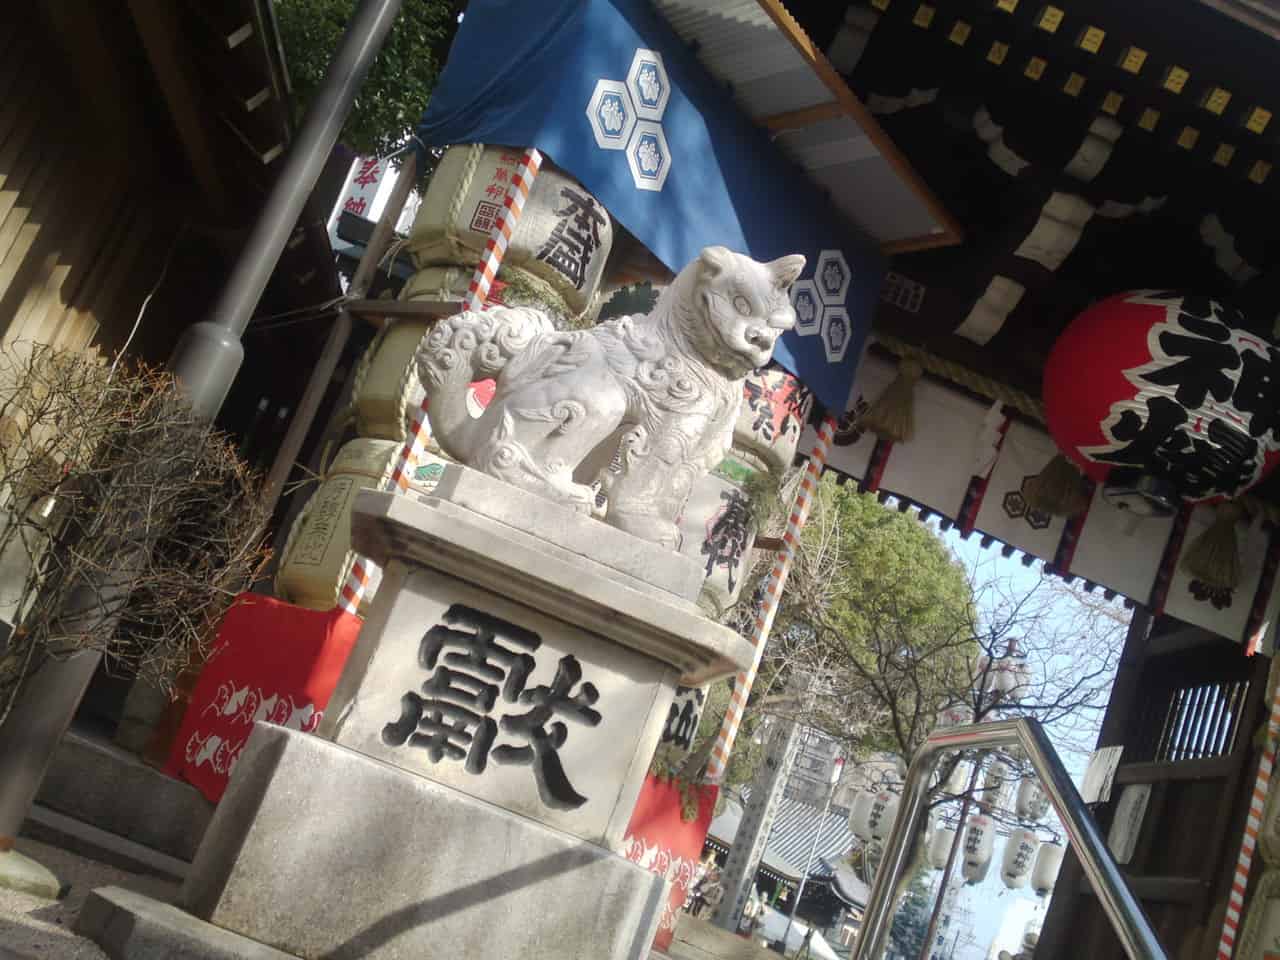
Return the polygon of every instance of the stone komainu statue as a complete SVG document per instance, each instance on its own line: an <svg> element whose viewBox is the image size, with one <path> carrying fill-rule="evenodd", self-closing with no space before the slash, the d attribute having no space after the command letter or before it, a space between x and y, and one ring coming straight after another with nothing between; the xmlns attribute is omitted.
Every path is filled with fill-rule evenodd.
<svg viewBox="0 0 1280 960"><path fill-rule="evenodd" d="M679 544L678 520L694 481L718 465L728 451L747 373L769 361L777 337L793 327L796 319L787 292L806 262L797 254L762 264L721 247L710 247L679 273L648 315L621 317L583 331L556 331L547 317L530 308L497 308L484 312L468 312L443 320L422 340L415 361L428 394L431 427L442 450L462 463L586 513L594 512L596 494L590 483L599 480L606 499L602 518L615 527L676 550ZM472 417L465 401L469 382L494 377L496 394L481 417Z"/></svg>

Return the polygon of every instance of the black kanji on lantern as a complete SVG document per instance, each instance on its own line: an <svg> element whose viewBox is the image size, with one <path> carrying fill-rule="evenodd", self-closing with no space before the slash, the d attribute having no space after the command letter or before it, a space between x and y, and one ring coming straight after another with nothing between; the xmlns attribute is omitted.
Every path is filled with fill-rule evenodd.
<svg viewBox="0 0 1280 960"><path fill-rule="evenodd" d="M748 539L750 520L750 514L746 497L735 487L720 493L720 497L725 503L714 518L708 535L701 547L702 554L707 557L706 576L711 576L718 565L726 567L729 591L735 589L737 581L737 571Z"/></svg>
<svg viewBox="0 0 1280 960"><path fill-rule="evenodd" d="M704 692L697 688L680 687L669 709L668 717L661 738L662 743L671 743L685 750L691 749L704 698Z"/></svg>
<svg viewBox="0 0 1280 960"><path fill-rule="evenodd" d="M753 417L752 431L761 435L764 440L772 442L774 438L773 407L771 393L766 384L756 379L748 379L744 385L744 398Z"/></svg>
<svg viewBox="0 0 1280 960"><path fill-rule="evenodd" d="M557 751L567 739L567 728L559 721L545 727L553 717L564 717L594 728L602 716L591 708L600 697L594 685L585 682L576 694L572 689L581 680L581 668L574 656L561 657L552 686L525 687L537 663L532 654L542 646L538 634L462 604L453 604L422 638L419 647L419 665L432 673L417 692L409 691L401 699L401 716L383 727L382 741L392 747L412 746L425 750L430 761L463 760L468 773L483 774L491 756L496 763L534 764L539 793L544 802L557 809L572 809L586 802L567 779ZM493 716L499 704L532 706L531 710ZM500 731L518 736L524 745L494 745Z"/></svg>
<svg viewBox="0 0 1280 960"><path fill-rule="evenodd" d="M555 213L560 219L536 256L564 275L578 289L582 289L586 278L586 268L593 254L600 244L600 228L608 224L595 199L564 186L559 193L569 202Z"/></svg>
<svg viewBox="0 0 1280 960"><path fill-rule="evenodd" d="M1187 409L1170 397L1158 395L1147 398L1145 419L1134 409L1126 409L1109 428L1110 437L1121 445L1116 449L1095 454L1096 459L1118 465L1148 468L1158 464L1170 478L1174 478L1181 495L1192 500L1205 499L1217 493L1232 493L1249 485L1254 475L1258 452L1257 442L1219 417L1193 419Z"/></svg>
<svg viewBox="0 0 1280 960"><path fill-rule="evenodd" d="M1251 437L1263 439L1269 432L1271 442L1280 441L1280 351L1268 346L1265 357L1251 351L1246 351L1241 354L1242 365L1232 401L1236 409L1249 417L1248 430Z"/></svg>

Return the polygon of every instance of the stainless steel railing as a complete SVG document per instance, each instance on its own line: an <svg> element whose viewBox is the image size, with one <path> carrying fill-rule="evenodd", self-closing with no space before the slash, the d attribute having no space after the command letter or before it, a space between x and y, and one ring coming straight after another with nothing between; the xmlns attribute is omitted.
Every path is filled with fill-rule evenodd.
<svg viewBox="0 0 1280 960"><path fill-rule="evenodd" d="M993 749L1017 745L1025 752L1062 823L1084 871L1130 960L1168 960L1142 907L1128 887L1094 821L1038 721L1027 718L943 729L932 734L916 755L906 775L898 816L888 837L859 935L854 960L881 960L896 906L895 895L911 862L927 815L930 783L942 753L958 749Z"/></svg>

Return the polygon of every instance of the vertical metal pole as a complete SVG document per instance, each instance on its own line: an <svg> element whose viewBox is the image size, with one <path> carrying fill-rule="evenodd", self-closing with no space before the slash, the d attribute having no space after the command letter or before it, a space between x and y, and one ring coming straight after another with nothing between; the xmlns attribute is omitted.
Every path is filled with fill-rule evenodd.
<svg viewBox="0 0 1280 960"><path fill-rule="evenodd" d="M962 844L972 797L978 782L982 765L981 758L975 758L974 767L967 790L962 802L956 834L953 839L944 870L938 896L933 907L920 954L920 960L929 960L932 944L935 938L955 862Z"/></svg>
<svg viewBox="0 0 1280 960"><path fill-rule="evenodd" d="M788 918L788 922L782 940L783 946L785 951L788 936L794 922L795 916L807 882L821 837L822 830L825 825L838 780L832 782L829 787L828 794L824 803L818 825L805 864L804 868Z"/></svg>
<svg viewBox="0 0 1280 960"><path fill-rule="evenodd" d="M191 399L194 411L211 420L220 410L244 357L241 337L346 120L357 91L398 15L403 0L361 0L298 134L292 144L265 205L221 295L205 319L186 330L169 364Z"/></svg>
<svg viewBox="0 0 1280 960"><path fill-rule="evenodd" d="M353 319L347 310L343 309L333 323L321 354L314 368L267 478L264 496L268 510L274 509L332 378L352 331ZM398 218L417 178L418 168L417 155L411 151L402 164L393 188L348 288L348 296L355 300L364 297L371 285L382 257L389 245Z"/></svg>

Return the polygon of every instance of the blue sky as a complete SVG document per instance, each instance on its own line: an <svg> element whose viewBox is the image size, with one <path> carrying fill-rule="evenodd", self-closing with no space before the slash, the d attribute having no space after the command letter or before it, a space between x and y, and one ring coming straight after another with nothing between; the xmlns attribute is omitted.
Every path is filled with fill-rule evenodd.
<svg viewBox="0 0 1280 960"><path fill-rule="evenodd" d="M988 877L980 885L962 887L956 898L957 913L967 912L971 919L974 943L956 950L956 960L981 960L994 955L993 947L1015 951L1028 922L1035 916L1043 917L1046 904L1028 889L1013 891L1006 888L999 878L999 864L1004 842L998 840ZM1011 593L1021 594L1036 589L1041 581L1042 564L1038 561L1026 568L1018 557L1002 558L998 545L984 550L977 534L965 540L953 529L938 534L968 570L979 572L979 579L999 578ZM1056 735L1052 725L1046 728L1078 786L1082 781L1088 758L1084 753L1068 749L1065 735ZM1051 627L1065 628L1078 613L1070 597L1055 597L1048 616ZM1093 742L1102 719L1099 713L1071 731L1071 740L1078 743L1082 736ZM1063 650L1064 665L1069 665L1071 651Z"/></svg>

